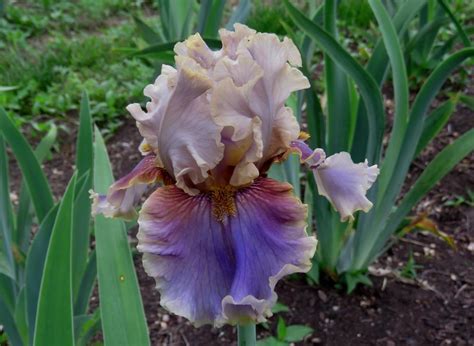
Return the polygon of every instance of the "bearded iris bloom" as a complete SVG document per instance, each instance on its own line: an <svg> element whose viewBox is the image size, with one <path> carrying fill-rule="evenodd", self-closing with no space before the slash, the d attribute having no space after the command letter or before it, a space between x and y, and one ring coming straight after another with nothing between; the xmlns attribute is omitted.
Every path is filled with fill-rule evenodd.
<svg viewBox="0 0 474 346"><path fill-rule="evenodd" d="M175 46L176 68L164 65L155 83L144 88L144 94L151 99L146 105L146 112L136 103L127 107L144 139L139 149L145 157L130 173L111 186L107 196L94 195L94 212L111 217L134 218L135 207L148 186L159 185L144 203L139 215L138 250L143 253L144 269L154 278L161 295L161 305L174 313L185 317L198 326L205 324L221 325L264 321L271 313L271 307L276 301L275 285L284 275L309 271L317 240L306 233L306 208L292 192L291 185L267 178L266 174L272 163L283 160L291 152L299 152L303 161L313 170L319 193L325 196L340 213L342 220L350 220L356 210L369 210L372 203L364 196L377 177L378 169L365 163L354 164L348 153L339 153L326 158L323 149L311 150L305 143L297 121L285 102L292 92L310 87L309 82L297 68L301 63L301 57L293 42L286 38L281 41L276 35L259 33L243 25L235 24L235 31L220 30L222 50L211 51L198 34Z"/></svg>

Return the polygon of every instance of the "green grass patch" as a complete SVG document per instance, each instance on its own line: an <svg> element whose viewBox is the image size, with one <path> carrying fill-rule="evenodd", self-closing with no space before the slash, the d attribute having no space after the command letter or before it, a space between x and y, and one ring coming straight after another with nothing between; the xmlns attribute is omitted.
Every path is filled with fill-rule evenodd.
<svg viewBox="0 0 474 346"><path fill-rule="evenodd" d="M126 114L125 107L131 101L141 100L144 86L154 80L156 70L140 59L129 59L123 49L137 46L135 27L130 15L113 17L110 26L82 28L79 32L64 31L59 22L55 29L47 34L38 34L43 24L37 15L31 15L29 7L25 7L24 27L17 21L11 21L12 13L16 15L17 7L8 5L6 18L2 19L0 25L0 37L3 44L0 48L0 74L1 86L15 86L14 90L0 92L0 103L12 117L18 126L29 123L35 131L46 131L49 121L56 120L66 123L77 110L83 89L87 90L90 96L92 113L96 122L104 129L106 135L117 129ZM98 7L96 16L107 9L110 13L116 7L107 7L102 8ZM119 4L123 2L110 0L103 3ZM83 0L80 4L89 2Z"/></svg>

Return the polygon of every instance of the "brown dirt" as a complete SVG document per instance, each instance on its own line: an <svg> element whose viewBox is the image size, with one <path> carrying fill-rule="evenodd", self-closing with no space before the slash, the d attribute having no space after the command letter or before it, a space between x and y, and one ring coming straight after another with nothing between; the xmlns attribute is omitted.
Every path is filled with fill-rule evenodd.
<svg viewBox="0 0 474 346"><path fill-rule="evenodd" d="M349 345L394 345L398 344L419 345L474 345L474 241L474 209L464 204L454 208L443 204L458 195L466 196L467 189L474 190L474 155L471 154L443 179L416 208L416 213L425 212L436 221L440 229L454 238L457 245L456 251L434 236L420 232L409 235L397 243L374 264L373 272L382 276L372 276L373 287L359 287L353 294L348 295L324 277L320 286L310 286L302 275L283 280L277 287L280 302L288 306L291 310L280 314L288 324L306 324L315 330L302 344ZM141 263L141 255L134 256L149 327L152 344L183 345L220 345L235 344L236 337L235 330L228 326L221 329L206 327L195 329L186 321L165 311L159 304L159 294L154 288L154 281L144 273ZM459 105L457 110L444 130L411 166L408 187L440 149L474 126L472 110ZM128 121L109 142L108 147L116 178L126 173L139 161L140 156L137 150L140 138L132 121ZM60 155L56 155L44 165L56 197L61 195L73 170L74 136L61 140ZM403 279L399 274L411 252L419 268L415 279ZM269 324L271 330L258 326L259 339L275 333L277 318L272 317ZM14 177L12 186L18 186L19 177ZM12 161L13 172L17 169Z"/></svg>

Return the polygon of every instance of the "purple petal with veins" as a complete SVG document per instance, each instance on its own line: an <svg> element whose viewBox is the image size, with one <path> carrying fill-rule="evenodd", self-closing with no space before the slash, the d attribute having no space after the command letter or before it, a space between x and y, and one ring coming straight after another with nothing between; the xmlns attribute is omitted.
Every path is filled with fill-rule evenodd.
<svg viewBox="0 0 474 346"><path fill-rule="evenodd" d="M271 308L277 298L274 288L279 278L292 273L309 271L317 240L306 235L306 207L292 195L290 185L261 177L252 186L235 191L235 207L233 215L227 215L220 221L215 217L213 200L207 193L191 197L173 185L156 190L145 203L139 219L138 250L144 253L144 267L148 274L156 279L157 288L161 291L161 304L172 312L185 317L196 325L213 324L259 322L271 315Z"/></svg>

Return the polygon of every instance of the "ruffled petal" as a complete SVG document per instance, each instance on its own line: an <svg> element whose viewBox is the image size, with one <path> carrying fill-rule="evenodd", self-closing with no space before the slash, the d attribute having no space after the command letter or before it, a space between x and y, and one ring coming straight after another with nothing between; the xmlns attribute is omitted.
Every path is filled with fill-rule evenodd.
<svg viewBox="0 0 474 346"><path fill-rule="evenodd" d="M235 59L238 47L241 41L247 38L256 34L256 31L242 24L236 23L234 26L234 31L230 31L225 29L220 29L219 32L223 47L222 50L224 55L228 56L232 59Z"/></svg>
<svg viewBox="0 0 474 346"><path fill-rule="evenodd" d="M347 152L343 152L335 154L326 158L325 152L321 149L311 150L305 142L301 140L296 140L291 143L292 151L298 152L301 156L301 161L307 164L313 171L319 194L325 196L332 204L341 215L341 221L353 220L353 215L356 211L361 210L368 212L373 204L367 199L366 194L368 190L374 183L379 173L377 165L369 166L367 160L362 163L354 164L350 156Z"/></svg>
<svg viewBox="0 0 474 346"><path fill-rule="evenodd" d="M354 164L349 154L345 152L342 152L337 154L330 156L321 164L313 170L319 193L329 199L329 200L341 215L341 220L345 221L353 219L353 213L359 210L368 212L373 204L366 198L366 193L375 181L379 171L377 165L369 166L367 160L363 163Z"/></svg>
<svg viewBox="0 0 474 346"><path fill-rule="evenodd" d="M157 287L161 294L161 304L172 312L185 317L197 325L210 324L221 325L225 323L233 324L248 321L264 321L271 313L271 307L276 302L275 285L281 277L296 272L305 272L309 270L316 245L316 239L305 234L306 208L291 194L291 186L268 179L258 179L250 187L234 191L233 195L205 194L190 196L174 186L161 187L151 195L144 205L139 217L138 250L144 253L144 267L148 274L156 279Z"/></svg>
<svg viewBox="0 0 474 346"><path fill-rule="evenodd" d="M152 99L147 105L147 114L142 110L138 104L133 104L127 107L137 121L140 132L146 138L146 143L155 148L158 162L174 177L177 185L188 193L196 195L199 191L194 186L203 182L208 176L208 171L215 167L222 158L224 150L220 133L223 128L214 122L210 113L210 108L206 93L212 86L212 81L208 78L204 69L200 67L198 63L186 56L178 56L176 60L177 64L177 72L168 69L166 73L160 76L155 84L145 88L145 94Z"/></svg>
<svg viewBox="0 0 474 346"><path fill-rule="evenodd" d="M234 167L229 181L231 185L238 186L250 183L259 176L259 171L255 164L262 156L263 146L261 133L262 120L251 111L248 102L248 97L249 83L254 83L251 81L240 87L236 86L229 76L216 84L211 97L211 112L216 123L223 127L222 138L225 148L223 159L218 170L225 167L230 166Z"/></svg>
<svg viewBox="0 0 474 346"><path fill-rule="evenodd" d="M236 323L244 323L250 320L260 322L265 321L265 317L271 316L271 308L277 300L277 296L274 290L276 284L282 277L298 272L307 272L311 267L311 260L316 249L317 242L315 238L306 234L306 223L307 207L300 202L293 194L291 185L271 179L265 178L256 180L252 186L243 190L236 195L237 216L230 219L230 229L235 247L236 270L230 293L222 301L224 320Z"/></svg>
<svg viewBox="0 0 474 346"><path fill-rule="evenodd" d="M174 48L175 53L179 56L185 56L190 58L195 61L205 69L209 69L215 64L216 60L220 55L220 52L216 51L212 51L207 45L202 38L199 33L195 33L197 34L192 35L187 39L183 42L177 43Z"/></svg>
<svg viewBox="0 0 474 346"><path fill-rule="evenodd" d="M171 179L163 169L158 167L156 161L156 155L150 154L143 158L135 168L128 174L117 181L110 187L107 196L101 195L91 191L91 197L93 200L92 215L103 214L108 217L120 217L126 219L133 219L137 215L134 207L147 189L148 185L159 182L163 182L167 184L172 183Z"/></svg>
<svg viewBox="0 0 474 346"><path fill-rule="evenodd" d="M162 65L161 73L157 78L154 83L146 86L143 94L151 99L146 105L147 112L144 112L138 103L128 105L126 108L137 121L137 126L145 141L156 154L158 154L157 148L158 146L158 137L160 126L160 124L173 91L176 84L177 72L174 68L168 65Z"/></svg>
<svg viewBox="0 0 474 346"><path fill-rule="evenodd" d="M235 60L225 57L218 61L213 71L213 76L214 80L219 81L229 77L237 87L247 86L243 90L248 98L250 91L257 81L263 77L263 70L254 60L247 56L240 56Z"/></svg>
<svg viewBox="0 0 474 346"><path fill-rule="evenodd" d="M284 107L286 100L292 92L310 87L309 81L295 66L301 66L301 57L296 47L290 39L286 38L281 42L275 34L264 34L258 33L241 42L237 52L239 56L250 58L259 65L263 72L263 76L255 85L250 94L249 104L254 114L258 115L262 120L263 158L257 163L259 167L272 158L286 151L289 147L291 141L297 139L300 131L299 126L291 110Z"/></svg>

